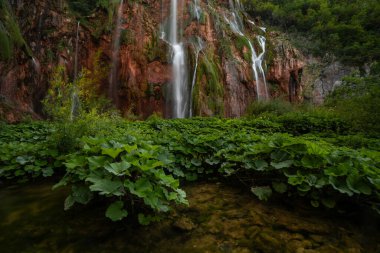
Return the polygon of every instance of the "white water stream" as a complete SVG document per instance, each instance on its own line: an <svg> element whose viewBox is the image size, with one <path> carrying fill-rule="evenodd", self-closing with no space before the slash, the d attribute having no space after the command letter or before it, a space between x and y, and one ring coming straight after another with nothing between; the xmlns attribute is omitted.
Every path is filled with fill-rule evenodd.
<svg viewBox="0 0 380 253"><path fill-rule="evenodd" d="M197 68L198 68L199 53L203 50L204 46L204 43L201 38L197 36L196 38L197 38L196 42L193 43L195 54L195 65L193 75L192 83L190 93L190 97L189 116L192 117L193 115L193 92L196 81Z"/></svg>
<svg viewBox="0 0 380 253"><path fill-rule="evenodd" d="M256 91L258 100L265 100L269 98L265 74L263 67L263 60L265 53L265 48L266 42L265 37L261 35L257 35L256 37L261 50L260 54L257 54L252 42L244 32L243 27L243 23L239 15L239 12L243 12L243 10L239 0L234 1L230 0L230 7L232 11L229 15L229 17L225 16L224 17L227 23L229 24L232 31L240 36L244 37L247 41L251 52L251 66L252 70L256 83ZM255 26L255 22L248 20L248 22ZM259 28L265 32L265 27L259 27Z"/></svg>
<svg viewBox="0 0 380 253"><path fill-rule="evenodd" d="M186 57L183 44L182 42L178 40L178 25L177 20L178 4L178 0L171 0L171 11L169 27L169 38L168 42L171 46L172 50L172 72L173 76L172 91L172 118L185 118L187 110L186 105L189 98L189 95L187 91L187 78Z"/></svg>
<svg viewBox="0 0 380 253"><path fill-rule="evenodd" d="M116 25L113 36L112 54L111 63L111 68L109 78L109 87L108 94L110 99L115 103L117 103L118 78L119 56L120 45L121 27L124 1L122 0L121 0L118 8L116 20Z"/></svg>
<svg viewBox="0 0 380 253"><path fill-rule="evenodd" d="M73 121L78 114L79 112L80 103L78 95L77 87L78 71L78 60L79 40L79 33L80 23L78 20L77 26L76 37L75 48L74 67L74 78L73 76L74 82L72 95L71 106L71 112L70 117Z"/></svg>

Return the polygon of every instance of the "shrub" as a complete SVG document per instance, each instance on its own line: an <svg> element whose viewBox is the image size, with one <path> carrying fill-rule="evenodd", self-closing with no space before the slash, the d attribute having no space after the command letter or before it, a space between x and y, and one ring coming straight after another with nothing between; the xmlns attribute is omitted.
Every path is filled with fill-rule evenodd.
<svg viewBox="0 0 380 253"><path fill-rule="evenodd" d="M332 108L348 121L359 131L365 131L371 134L380 135L380 112L378 108L380 101L380 75L371 75L364 77L351 76L345 78L342 85L338 87L331 93L327 99L326 104L328 107Z"/></svg>
<svg viewBox="0 0 380 253"><path fill-rule="evenodd" d="M270 101L255 101L248 106L246 113L247 116L259 116L263 114L283 115L283 114L296 110L296 107L289 102L281 100L274 100Z"/></svg>

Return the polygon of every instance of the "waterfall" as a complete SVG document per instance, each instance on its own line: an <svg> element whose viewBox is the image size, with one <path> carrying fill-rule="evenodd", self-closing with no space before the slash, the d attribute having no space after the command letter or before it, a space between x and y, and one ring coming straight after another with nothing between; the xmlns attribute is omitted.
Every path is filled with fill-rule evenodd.
<svg viewBox="0 0 380 253"><path fill-rule="evenodd" d="M116 25L115 30L113 35L113 39L111 64L111 68L109 78L109 87L108 94L110 99L116 104L117 104L117 100L118 78L119 56L120 45L121 25L122 21L123 7L124 0L121 0L118 8L117 15Z"/></svg>
<svg viewBox="0 0 380 253"><path fill-rule="evenodd" d="M190 107L189 116L192 117L193 115L193 92L196 81L196 77L198 65L199 54L204 47L204 43L201 38L197 36L196 38L197 38L196 42L193 43L193 45L195 53L195 65L193 75L192 83L190 93L190 104L189 109Z"/></svg>
<svg viewBox="0 0 380 253"><path fill-rule="evenodd" d="M172 89L172 118L182 118L186 117L187 110L186 106L189 95L187 92L187 78L186 57L183 44L182 42L178 40L177 16L178 8L178 0L171 0L171 5L169 37L168 43L170 44L172 51L172 72L173 76Z"/></svg>
<svg viewBox="0 0 380 253"><path fill-rule="evenodd" d="M75 48L74 67L74 82L72 95L71 108L71 112L70 116L71 120L74 120L77 115L78 117L79 111L80 102L79 100L77 88L78 68L78 58L79 38L79 33L80 23L79 20L77 24L76 39Z"/></svg>
<svg viewBox="0 0 380 253"><path fill-rule="evenodd" d="M75 49L74 66L74 80L76 81L78 74L78 55L79 39L79 33L80 21L78 21L77 26L76 36Z"/></svg>
<svg viewBox="0 0 380 253"><path fill-rule="evenodd" d="M40 62L34 57L32 57L32 61L34 68L38 75L39 73L40 75L41 69Z"/></svg>
<svg viewBox="0 0 380 253"><path fill-rule="evenodd" d="M256 37L261 50L261 51L258 55L256 51L251 40L244 34L243 27L243 23L238 13L243 11L241 3L237 0L234 2L230 0L230 7L232 11L229 16L231 17L224 16L225 20L229 25L232 31L240 36L244 37L247 41L251 52L251 66L254 78L256 82L256 91L258 100L268 99L269 97L266 80L265 73L262 65L264 56L266 51L265 48L266 42L265 37L261 35L257 35ZM254 22L250 20L247 21L256 27ZM266 28L262 27L258 27L265 32Z"/></svg>
<svg viewBox="0 0 380 253"><path fill-rule="evenodd" d="M198 22L200 20L201 10L200 6L199 5L199 0L194 0L193 7L194 5L194 11L193 9L196 18Z"/></svg>

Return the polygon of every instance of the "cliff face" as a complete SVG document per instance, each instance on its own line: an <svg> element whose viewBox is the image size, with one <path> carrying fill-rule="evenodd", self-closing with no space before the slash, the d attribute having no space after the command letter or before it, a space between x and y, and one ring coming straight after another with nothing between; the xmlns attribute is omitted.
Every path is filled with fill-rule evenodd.
<svg viewBox="0 0 380 253"><path fill-rule="evenodd" d="M179 7L179 24L187 57L188 83L190 87L195 76L192 98L193 115L222 115L228 117L237 117L243 115L248 105L257 98L256 83L252 68L249 45L233 32L224 19L229 7L227 1L218 1L214 5L200 0L197 6L194 1L186 0ZM21 49L16 52L12 60L0 63L0 91L2 103L13 109L6 110L4 105L1 113L10 121L16 121L21 111L36 117L42 113L41 101L46 93L52 72L59 64L66 68L66 80L73 80L74 71L74 62L77 21L69 11L66 1L55 2L40 0L30 1L19 1L12 6L25 39L33 52L34 60ZM117 97L114 101L123 114L134 114L146 117L155 112L170 117L171 113L170 108L171 100L167 91L171 89L172 77L169 48L166 42L159 37L165 29L170 9L170 0L146 0L138 3L134 2L124 3L122 11L120 57L117 69ZM259 21L257 26L251 25L249 19L246 15L243 20L246 37L251 39L254 48L260 53L260 49L255 36L262 33L267 39L266 63L264 69L267 76L270 97L283 97L293 102L303 101L303 84L301 76L306 63L305 57L288 43L280 39L279 34L274 32L264 33L260 28ZM78 68L93 68L93 60L96 53L101 51L100 60L106 65L111 65L112 53L112 29L105 31L99 31L99 27L110 18L105 11L98 10L79 25L78 58ZM107 95L109 79L105 77L99 91ZM202 47L197 58L197 39L202 41ZM195 7L199 8L200 12L194 12ZM197 71L193 68L198 61ZM115 15L111 24L115 22Z"/></svg>

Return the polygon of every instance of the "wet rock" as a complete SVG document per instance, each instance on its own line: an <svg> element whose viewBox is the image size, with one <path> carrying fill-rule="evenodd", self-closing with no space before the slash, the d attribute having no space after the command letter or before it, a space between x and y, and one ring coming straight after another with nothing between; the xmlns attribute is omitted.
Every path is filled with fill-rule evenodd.
<svg viewBox="0 0 380 253"><path fill-rule="evenodd" d="M187 232L194 230L197 227L196 224L194 224L192 220L187 217L180 217L173 223L173 227L182 231Z"/></svg>
<svg viewBox="0 0 380 253"><path fill-rule="evenodd" d="M278 97L286 95L291 102L298 102L303 100L303 84L301 81L301 76L306 63L305 58L298 49L295 48L284 36L279 33L270 33L272 46L274 47L273 54L274 52L274 57L270 66L267 79L271 83L272 93L272 97Z"/></svg>
<svg viewBox="0 0 380 253"><path fill-rule="evenodd" d="M315 79L311 85L312 87L312 99L315 104L322 104L327 95L331 93L334 89L342 84L342 78L352 73L355 69L351 67L345 66L338 61L334 61L329 63L320 63L320 72L316 79Z"/></svg>

